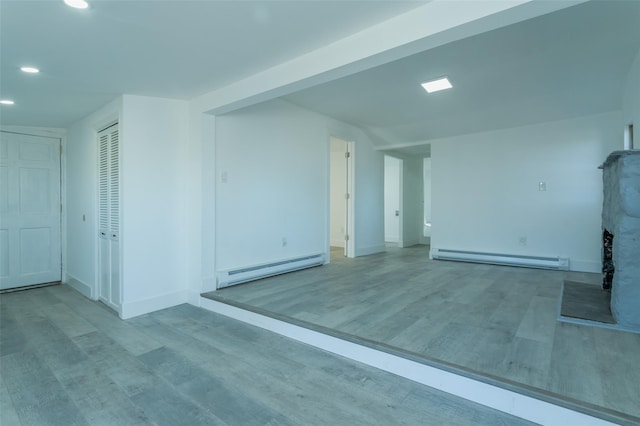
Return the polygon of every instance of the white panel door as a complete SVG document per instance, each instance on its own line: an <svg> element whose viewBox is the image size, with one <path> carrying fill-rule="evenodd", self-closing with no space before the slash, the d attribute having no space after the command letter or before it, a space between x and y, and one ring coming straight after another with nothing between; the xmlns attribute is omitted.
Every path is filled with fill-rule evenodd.
<svg viewBox="0 0 640 426"><path fill-rule="evenodd" d="M401 194L402 190L401 186L402 162L397 158L385 155L384 160L384 226L385 242L398 243L402 240L401 235L400 206Z"/></svg>
<svg viewBox="0 0 640 426"><path fill-rule="evenodd" d="M61 281L61 227L60 176L60 139L4 132L3 130L0 134L0 290L51 282Z"/></svg>

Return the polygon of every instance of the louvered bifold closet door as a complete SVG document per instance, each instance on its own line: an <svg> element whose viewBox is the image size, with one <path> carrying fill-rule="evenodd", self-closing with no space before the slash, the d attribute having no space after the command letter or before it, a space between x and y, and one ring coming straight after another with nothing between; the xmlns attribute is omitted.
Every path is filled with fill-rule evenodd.
<svg viewBox="0 0 640 426"><path fill-rule="evenodd" d="M119 185L120 172L119 161L119 132L117 127L110 133L109 154L109 229L111 239L118 240L119 234L119 225L120 221L119 212L120 208Z"/></svg>
<svg viewBox="0 0 640 426"><path fill-rule="evenodd" d="M98 140L99 142L99 229L100 237L107 237L109 230L109 149L109 135L104 131L99 134Z"/></svg>
<svg viewBox="0 0 640 426"><path fill-rule="evenodd" d="M118 125L114 124L98 133L99 162L99 196L98 205L99 213L99 299L117 311L120 304L121 295L120 284L120 249L119 245L120 235L120 142Z"/></svg>

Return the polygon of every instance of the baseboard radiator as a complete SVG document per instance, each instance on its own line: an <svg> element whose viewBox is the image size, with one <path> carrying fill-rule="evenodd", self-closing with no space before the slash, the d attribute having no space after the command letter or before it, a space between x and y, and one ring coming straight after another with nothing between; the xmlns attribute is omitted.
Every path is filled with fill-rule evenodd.
<svg viewBox="0 0 640 426"><path fill-rule="evenodd" d="M321 265L325 263L325 254L315 254L280 261L222 271L217 272L217 287L218 289L259 279Z"/></svg>
<svg viewBox="0 0 640 426"><path fill-rule="evenodd" d="M569 258L515 255L479 252L433 248L430 251L432 259L457 261L479 263L536 268L558 270L569 270Z"/></svg>

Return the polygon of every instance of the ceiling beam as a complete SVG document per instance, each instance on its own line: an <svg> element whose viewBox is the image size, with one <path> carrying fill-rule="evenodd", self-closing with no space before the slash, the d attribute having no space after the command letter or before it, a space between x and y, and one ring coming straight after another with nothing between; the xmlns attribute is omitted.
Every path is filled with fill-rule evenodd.
<svg viewBox="0 0 640 426"><path fill-rule="evenodd" d="M434 0L413 10L390 19L328 45L196 98L192 102L193 109L202 113L223 114L356 73L461 39L578 4L586 0L558 0L554 1L534 0L462 0L458 1L444 0Z"/></svg>

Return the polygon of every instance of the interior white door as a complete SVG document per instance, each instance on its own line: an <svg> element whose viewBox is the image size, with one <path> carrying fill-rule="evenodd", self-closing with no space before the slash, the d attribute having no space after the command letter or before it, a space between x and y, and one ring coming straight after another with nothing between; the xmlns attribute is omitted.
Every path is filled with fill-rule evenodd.
<svg viewBox="0 0 640 426"><path fill-rule="evenodd" d="M385 155L384 160L384 224L385 242L399 243L401 239L400 226L400 213L401 175L401 160L390 156Z"/></svg>
<svg viewBox="0 0 640 426"><path fill-rule="evenodd" d="M60 139L0 131L0 290L52 282L61 281L61 210L60 187Z"/></svg>
<svg viewBox="0 0 640 426"><path fill-rule="evenodd" d="M329 234L330 246L337 247L342 247L344 256L349 257L353 256L353 238L352 234L353 224L353 219L352 215L353 211L352 203L353 189L353 142L346 141L333 136L330 136L330 185L329 189L330 201Z"/></svg>

